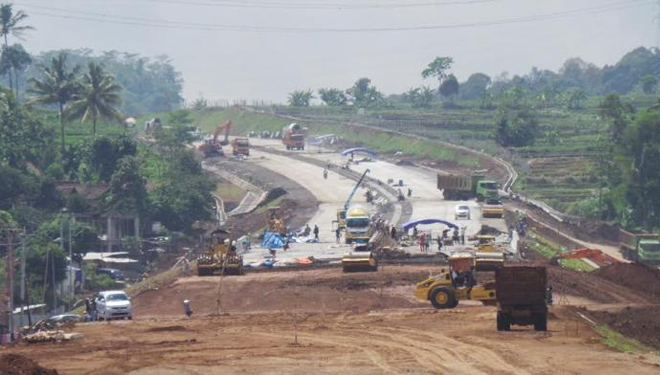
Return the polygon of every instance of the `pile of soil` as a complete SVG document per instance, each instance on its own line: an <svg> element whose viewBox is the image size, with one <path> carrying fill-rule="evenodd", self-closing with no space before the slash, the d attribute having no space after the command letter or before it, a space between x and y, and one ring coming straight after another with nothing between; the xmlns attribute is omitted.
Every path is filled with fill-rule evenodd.
<svg viewBox="0 0 660 375"><path fill-rule="evenodd" d="M498 236L502 234L502 232L495 228L487 225L482 225L480 230L479 233L479 234L484 235L489 235Z"/></svg>
<svg viewBox="0 0 660 375"><path fill-rule="evenodd" d="M637 291L641 291L653 301L660 302L660 271L638 264L630 263L632 264L616 264L601 268L592 273L601 278L629 288Z"/></svg>
<svg viewBox="0 0 660 375"><path fill-rule="evenodd" d="M574 271L556 266L547 266L548 274L548 283L553 286L553 290L559 293L586 298L593 301L601 303L647 303L651 302L645 289L636 289L622 285L613 280L603 278L593 273L595 272L587 273Z"/></svg>
<svg viewBox="0 0 660 375"><path fill-rule="evenodd" d="M44 368L31 359L19 354L5 354L0 356L0 375L56 375L58 374L57 370Z"/></svg>
<svg viewBox="0 0 660 375"><path fill-rule="evenodd" d="M233 227L232 234L237 238L248 233L254 234L261 231L265 228L268 221L269 213L267 210L258 210L254 212L242 215L233 216L228 219L228 226ZM294 215L298 207L298 202L287 198L284 198L280 203L278 213L291 228L297 228L297 223L294 217Z"/></svg>
<svg viewBox="0 0 660 375"><path fill-rule="evenodd" d="M627 307L618 312L600 311L592 311L587 313L597 321L606 324L613 329L627 337L633 338L644 344L656 349L660 349L660 316L655 309L647 307Z"/></svg>

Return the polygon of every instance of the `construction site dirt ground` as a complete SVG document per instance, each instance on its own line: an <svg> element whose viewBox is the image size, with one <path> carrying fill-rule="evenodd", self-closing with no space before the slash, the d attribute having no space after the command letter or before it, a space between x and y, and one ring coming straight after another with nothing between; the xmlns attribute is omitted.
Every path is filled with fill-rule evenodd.
<svg viewBox="0 0 660 375"><path fill-rule="evenodd" d="M6 349L1 354L19 354L34 360L42 366L56 369L61 374L341 374L380 374L385 373L442 374L619 374L623 373L656 374L660 372L660 358L654 351L641 349L632 354L625 354L603 345L600 337L578 313L598 312L613 322L618 311L630 306L658 311L654 301L645 299L644 291L633 290L593 274L579 274L552 268L549 278L564 295L556 294L555 301L562 304L551 307L548 333L536 332L529 327L516 327L510 332L497 332L495 328L495 307L467 302L452 310L434 310L428 302L415 300L411 293L415 282L424 279L430 269L437 273L439 266L384 265L378 272L345 274L338 268L291 271L258 272L232 277L181 278L166 286L134 297L135 319L131 321L80 323L68 329L86 335L79 340L54 344L20 345ZM195 313L191 321L183 317L183 299L190 299ZM586 288L571 288L574 283L586 283ZM654 325L660 319L648 314ZM596 290L590 294L584 292L587 288Z"/></svg>

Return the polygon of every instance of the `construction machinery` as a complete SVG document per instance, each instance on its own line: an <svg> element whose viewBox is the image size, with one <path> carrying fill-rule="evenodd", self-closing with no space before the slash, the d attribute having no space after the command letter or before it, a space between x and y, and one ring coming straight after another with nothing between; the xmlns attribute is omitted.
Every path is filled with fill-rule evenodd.
<svg viewBox="0 0 660 375"><path fill-rule="evenodd" d="M484 174L474 173L470 175L459 175L443 174L437 173L437 188L443 191L443 196L445 200L465 200L477 197L477 201L482 201L487 197L499 197L499 184L491 180L487 180Z"/></svg>
<svg viewBox="0 0 660 375"><path fill-rule="evenodd" d="M282 133L282 141L285 146L287 150L304 150L305 146L305 128L296 123L293 123L283 128Z"/></svg>
<svg viewBox="0 0 660 375"><path fill-rule="evenodd" d="M519 325L534 325L535 331L547 331L547 302L548 298L547 279L546 267L516 266L514 267L503 267L496 270L495 275L495 283L497 307L497 331L509 331L512 324Z"/></svg>
<svg viewBox="0 0 660 375"><path fill-rule="evenodd" d="M467 252L461 253L453 253L448 258L448 269L443 269L439 275L431 276L417 284L414 293L415 297L421 300L428 300L436 309L444 309L453 308L457 306L460 300L473 300L480 301L485 304L490 304L494 303L496 295L495 284L489 283L482 285L477 285L476 274L476 258L473 253Z"/></svg>
<svg viewBox="0 0 660 375"><path fill-rule="evenodd" d="M346 227L346 216L350 205L353 198L359 187L363 181L366 175L371 170L366 169L361 176L354 187L344 203L343 207L337 211L337 220L332 224L337 223L340 230L344 230Z"/></svg>
<svg viewBox="0 0 660 375"><path fill-rule="evenodd" d="M373 234L373 230L370 210L360 205L353 205L348 208L346 215L345 236L345 244L358 243L367 243Z"/></svg>
<svg viewBox="0 0 660 375"><path fill-rule="evenodd" d="M619 260L604 253L600 250L597 249L581 248L579 249L575 249L560 253L560 254L550 259L550 264L558 264L560 260L567 259L587 259L595 263L600 267L609 266L609 265L621 263Z"/></svg>
<svg viewBox="0 0 660 375"><path fill-rule="evenodd" d="M343 255L342 260L341 260L343 272L378 271L378 261L374 252L374 245L371 241L367 243L356 243L349 253Z"/></svg>
<svg viewBox="0 0 660 375"><path fill-rule="evenodd" d="M620 229L619 234L619 240L621 251L625 259L649 265L660 265L660 239L658 234L646 233L635 233Z"/></svg>
<svg viewBox="0 0 660 375"><path fill-rule="evenodd" d="M486 197L483 205L481 210L483 218L502 218L504 214L504 210L502 202L499 198L495 197Z"/></svg>
<svg viewBox="0 0 660 375"><path fill-rule="evenodd" d="M494 270L504 265L505 256L504 255L505 249L495 243L496 238L494 236L486 235L481 235L477 236L478 242L477 249L475 253L476 265L477 270L482 271Z"/></svg>
<svg viewBox="0 0 660 375"><path fill-rule="evenodd" d="M204 154L204 157L224 156L224 153L221 147L229 144L229 140L228 138L232 123L231 120L229 120L219 125L215 130L214 134L212 139L206 139L202 145L200 145L198 149ZM224 129L224 138L222 141L218 141L219 136Z"/></svg>
<svg viewBox="0 0 660 375"><path fill-rule="evenodd" d="M240 155L249 156L250 152L249 153L250 146L249 139L245 137L240 137L232 139L231 143L232 149L232 153L235 157L236 156Z"/></svg>
<svg viewBox="0 0 660 375"><path fill-rule="evenodd" d="M236 253L236 248L229 231L222 229L216 229L211 234L209 239L208 250L197 258L197 272L198 276L224 275L240 275L244 274L243 265L243 258Z"/></svg>

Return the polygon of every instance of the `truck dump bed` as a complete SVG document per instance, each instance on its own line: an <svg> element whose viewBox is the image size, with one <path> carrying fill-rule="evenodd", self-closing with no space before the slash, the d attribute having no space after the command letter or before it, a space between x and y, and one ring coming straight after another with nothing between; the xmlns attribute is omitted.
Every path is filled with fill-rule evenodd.
<svg viewBox="0 0 660 375"><path fill-rule="evenodd" d="M620 229L619 234L619 242L621 247L631 250L636 250L638 241L641 239L657 239L659 235L650 233L635 233L627 231L623 229Z"/></svg>
<svg viewBox="0 0 660 375"><path fill-rule="evenodd" d="M512 267L502 267L496 270L495 274L496 284L496 292L497 302L501 305L545 305L546 301L547 275L545 267L536 267L514 266Z"/></svg>
<svg viewBox="0 0 660 375"><path fill-rule="evenodd" d="M472 176L451 175L437 174L437 188L441 190L444 189L453 190L468 191L472 190Z"/></svg>

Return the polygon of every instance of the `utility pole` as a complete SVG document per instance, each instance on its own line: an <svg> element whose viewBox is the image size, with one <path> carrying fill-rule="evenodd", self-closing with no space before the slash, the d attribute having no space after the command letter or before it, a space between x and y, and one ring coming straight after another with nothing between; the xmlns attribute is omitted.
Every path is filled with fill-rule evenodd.
<svg viewBox="0 0 660 375"><path fill-rule="evenodd" d="M7 303L6 320L6 326L9 332L9 340L13 341L14 334L13 313L14 309L13 296L13 286L14 264L14 247L15 229L8 229L6 232L6 244L7 248L6 263L6 282L5 280Z"/></svg>

